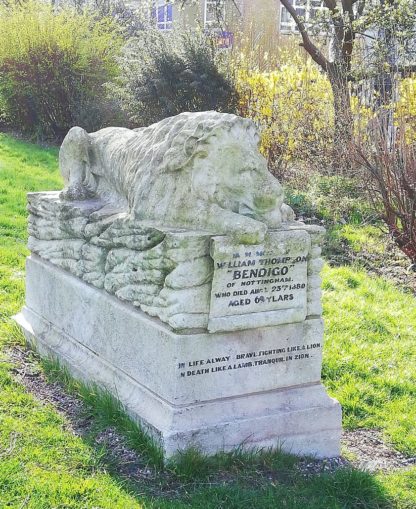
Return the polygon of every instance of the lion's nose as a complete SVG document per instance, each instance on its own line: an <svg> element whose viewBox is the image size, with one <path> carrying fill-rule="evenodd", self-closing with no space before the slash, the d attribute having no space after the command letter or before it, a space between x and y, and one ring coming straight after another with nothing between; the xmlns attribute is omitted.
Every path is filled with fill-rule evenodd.
<svg viewBox="0 0 416 509"><path fill-rule="evenodd" d="M270 176L271 178L267 180L266 187L266 193L272 195L276 198L280 198L281 197L283 193L283 189L279 182L271 175Z"/></svg>
<svg viewBox="0 0 416 509"><path fill-rule="evenodd" d="M256 209L260 211L267 211L273 209L276 205L277 200L278 196L274 193L263 193L263 194L259 196L254 198L253 202Z"/></svg>

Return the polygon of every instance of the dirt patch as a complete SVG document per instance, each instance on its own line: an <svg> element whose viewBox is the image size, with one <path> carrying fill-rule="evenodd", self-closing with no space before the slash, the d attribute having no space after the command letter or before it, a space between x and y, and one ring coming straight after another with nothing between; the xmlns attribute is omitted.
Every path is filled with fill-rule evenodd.
<svg viewBox="0 0 416 509"><path fill-rule="evenodd" d="M359 429L350 431L343 431L341 443L345 455L340 457L323 460L319 460L301 459L296 467L303 476L308 476L312 474L328 473L333 472L340 468L351 467L373 473L378 472L390 472L399 469L408 468L416 463L416 457L409 457L401 453L385 442L380 431L373 429Z"/></svg>
<svg viewBox="0 0 416 509"><path fill-rule="evenodd" d="M350 263L354 263L364 267L368 274L382 277L396 285L403 290L412 292L416 297L416 272L411 264L410 260L396 247L388 237L386 237L386 250L381 253L370 253L364 250L358 253L353 251L347 247L345 249L345 255L349 257Z"/></svg>
<svg viewBox="0 0 416 509"><path fill-rule="evenodd" d="M14 348L6 352L8 356L14 365L12 371L19 382L40 401L44 403L48 403L54 406L58 412L67 417L67 427L76 435L83 435L88 429L90 425L90 420L85 416L84 405L79 399L65 392L59 383L52 383L47 380L38 361L38 357L33 351L18 347Z"/></svg>
<svg viewBox="0 0 416 509"><path fill-rule="evenodd" d="M342 443L352 456L351 463L357 468L373 472L378 471L382 471L386 472L400 468L405 468L410 466L416 464L416 457L407 457L384 442L380 431L372 429L359 429L351 431L344 431L343 436Z"/></svg>
<svg viewBox="0 0 416 509"><path fill-rule="evenodd" d="M321 460L316 460L309 458L302 458L298 461L296 465L296 469L301 476L306 477L310 477L311 475L315 475L327 473L332 473L341 468L352 467L352 463L346 458L342 456L338 457Z"/></svg>
<svg viewBox="0 0 416 509"><path fill-rule="evenodd" d="M16 347L6 353L14 365L13 371L16 379L41 402L53 405L66 419L66 427L73 433L82 437L88 437L90 444L104 450L103 458L107 467L124 479L135 484L139 483L148 493L160 496L174 496L186 488L186 484L168 471L161 472L149 466L145 459L139 453L128 446L125 438L113 426L94 433L94 421L88 417L88 412L81 400L66 392L60 383L50 383L46 378L39 363L37 355L31 351ZM366 429L343 432L342 444L347 451L345 456L324 460L315 460L308 458L300 458L293 471L304 477L325 473L331 473L340 468L352 467L373 472L380 471L388 472L400 468L407 468L416 463L416 457L408 458L384 442L379 431ZM285 472L274 472L264 469L255 469L256 482L262 479L266 482L280 478ZM210 484L221 484L234 482L237 475L219 472L209 477Z"/></svg>

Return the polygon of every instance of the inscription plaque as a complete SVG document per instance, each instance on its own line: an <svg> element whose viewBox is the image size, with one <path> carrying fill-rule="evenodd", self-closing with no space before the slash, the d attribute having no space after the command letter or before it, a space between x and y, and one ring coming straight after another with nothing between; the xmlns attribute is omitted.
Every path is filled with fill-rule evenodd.
<svg viewBox="0 0 416 509"><path fill-rule="evenodd" d="M211 255L214 261L214 267L208 328L211 332L268 326L301 321L306 318L308 254L310 250L310 238L306 231L300 230L272 232L267 235L263 244L254 246L234 244L230 238L222 237L215 237L212 242Z"/></svg>

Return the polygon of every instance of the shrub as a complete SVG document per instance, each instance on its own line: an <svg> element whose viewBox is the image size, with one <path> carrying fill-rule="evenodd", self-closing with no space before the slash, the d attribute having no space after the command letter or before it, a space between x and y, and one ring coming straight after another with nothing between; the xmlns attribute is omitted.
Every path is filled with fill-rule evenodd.
<svg viewBox="0 0 416 509"><path fill-rule="evenodd" d="M106 123L103 112L107 112L112 118L114 109L110 102L106 102L103 84L114 77L117 71L116 57L121 47L122 41L115 23L108 19L96 20L90 12L79 13L69 8L63 8L56 12L45 2L30 0L22 4L16 3L0 7L0 98L1 116L16 128L39 137L61 138L72 125L79 124L89 130L101 127Z"/></svg>
<svg viewBox="0 0 416 509"><path fill-rule="evenodd" d="M289 185L286 190L287 198L287 203L292 206L298 215L302 217L321 219L329 223L335 222L348 223L361 223L375 220L377 218L368 200L363 200L363 191L359 188L358 180L339 175L320 175L316 172L315 174L303 176L305 180L303 189Z"/></svg>
<svg viewBox="0 0 416 509"><path fill-rule="evenodd" d="M413 75L402 80L399 84L399 98L396 109L396 121L403 126L405 123L406 129L406 140L409 142L416 142L416 74Z"/></svg>
<svg viewBox="0 0 416 509"><path fill-rule="evenodd" d="M232 80L227 74L227 68L224 56L216 48L214 43L207 37L197 32L187 33L178 32L166 34L156 30L145 30L126 47L121 63L121 77L110 88L120 100L131 121L141 126L150 124L185 111L196 111L215 110L225 112L235 112L236 97Z"/></svg>
<svg viewBox="0 0 416 509"><path fill-rule="evenodd" d="M253 119L262 130L262 151L269 160L269 169L283 179L293 165L308 164L310 168L322 173L331 174L337 173L336 161L338 140L334 140L334 117L332 91L327 76L309 59L302 58L292 47L287 51L282 51L279 56L280 60L274 71L262 72L251 68L252 62L243 55L236 55L235 61L240 114ZM400 81L398 85L400 98L398 104L388 105L395 110L396 121L406 119L408 139L416 139L416 80L414 76ZM353 130L353 138L367 139L371 126L377 117L377 112L369 106L366 96L357 85L355 91L351 89L351 105L354 125ZM351 159L344 175L354 177L354 167L355 161Z"/></svg>
<svg viewBox="0 0 416 509"><path fill-rule="evenodd" d="M123 35L126 39L136 36L140 32L149 27L149 21L148 13L151 7L151 0L137 2L133 5L130 3L126 4L125 0L71 0L76 4L81 4L79 8L84 9L88 6L92 9L96 17L101 18L110 18L114 19L121 30Z"/></svg>
<svg viewBox="0 0 416 509"><path fill-rule="evenodd" d="M372 133L369 144L356 145L355 157L367 174L363 180L366 185L375 209L381 211L381 216L397 246L409 257L416 270L416 143L407 141L407 125L403 124L399 128L395 136L391 140L391 133L380 124Z"/></svg>
<svg viewBox="0 0 416 509"><path fill-rule="evenodd" d="M242 115L253 119L262 130L262 151L269 160L270 169L280 176L288 163L318 159L321 167L329 162L327 155L332 142L333 130L333 118L332 95L329 81L310 60L305 61L296 55L292 61L281 63L278 69L272 72L262 73L255 71L245 70L238 72L239 111Z"/></svg>

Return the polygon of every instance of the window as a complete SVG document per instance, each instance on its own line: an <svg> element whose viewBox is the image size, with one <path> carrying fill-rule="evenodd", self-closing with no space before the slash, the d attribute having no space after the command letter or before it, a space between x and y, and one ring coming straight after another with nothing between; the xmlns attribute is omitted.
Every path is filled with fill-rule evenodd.
<svg viewBox="0 0 416 509"><path fill-rule="evenodd" d="M165 30L169 30L173 28L173 4L165 0L156 0L153 17L156 19L156 25L158 29Z"/></svg>
<svg viewBox="0 0 416 509"><path fill-rule="evenodd" d="M217 27L223 23L225 19L225 0L220 0L220 3L216 0L205 0L204 11L204 28L213 28Z"/></svg>
<svg viewBox="0 0 416 509"><path fill-rule="evenodd" d="M291 5L295 8L297 15L303 17L305 24L315 19L320 11L321 13L324 9L323 0L290 0ZM285 7L281 4L280 17L280 31L286 33L292 33L298 31L296 24L290 14Z"/></svg>

